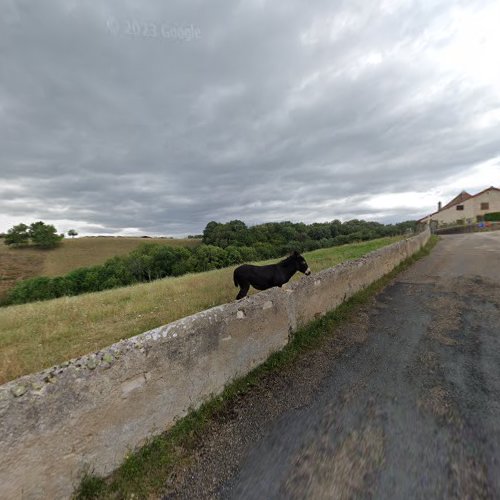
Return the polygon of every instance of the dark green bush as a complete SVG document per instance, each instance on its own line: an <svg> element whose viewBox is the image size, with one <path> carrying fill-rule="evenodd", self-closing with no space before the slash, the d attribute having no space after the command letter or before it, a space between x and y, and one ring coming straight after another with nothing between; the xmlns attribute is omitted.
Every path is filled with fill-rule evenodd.
<svg viewBox="0 0 500 500"><path fill-rule="evenodd" d="M241 262L246 262L255 261L259 260L259 255L256 249L252 247L244 246L238 248L242 258Z"/></svg>
<svg viewBox="0 0 500 500"><path fill-rule="evenodd" d="M201 245L195 248L188 262L188 268L193 272L202 272L221 268L227 266L229 261L228 254L223 248L211 245Z"/></svg>
<svg viewBox="0 0 500 500"><path fill-rule="evenodd" d="M19 282L10 292L8 295L8 304L20 304L34 301L51 299L55 297L52 285L52 279L45 277L37 277Z"/></svg>
<svg viewBox="0 0 500 500"><path fill-rule="evenodd" d="M490 222L495 222L500 221L500 212L493 212L484 215L484 220Z"/></svg>

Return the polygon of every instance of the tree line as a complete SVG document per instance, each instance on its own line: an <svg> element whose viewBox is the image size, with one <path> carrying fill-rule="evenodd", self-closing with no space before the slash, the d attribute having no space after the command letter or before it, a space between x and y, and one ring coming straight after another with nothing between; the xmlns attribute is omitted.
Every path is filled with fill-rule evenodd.
<svg viewBox="0 0 500 500"><path fill-rule="evenodd" d="M37 277L21 281L9 291L3 305L18 304L105 290L168 277L217 269L245 262L281 257L294 250L302 252L381 237L402 234L415 229L415 223L411 222L389 225L355 220L343 223L336 221L325 223L306 224L289 222L269 223L248 227L242 221L237 220L226 223L209 222L203 233L203 243L195 248L173 247L157 244L143 244L128 255L115 257L100 265L79 268L63 276L51 278L47 277Z"/></svg>
<svg viewBox="0 0 500 500"><path fill-rule="evenodd" d="M262 224L249 227L243 222L239 220L234 220L227 223L209 222L203 233L203 243L218 246L222 248L248 246L258 249L264 258L282 255L294 250L307 251L335 246L358 241L364 241L377 238L402 234L415 231L416 227L416 221L407 221L396 224L384 224L355 219L343 223L338 220L322 223L314 223L310 224L286 222L275 222Z"/></svg>

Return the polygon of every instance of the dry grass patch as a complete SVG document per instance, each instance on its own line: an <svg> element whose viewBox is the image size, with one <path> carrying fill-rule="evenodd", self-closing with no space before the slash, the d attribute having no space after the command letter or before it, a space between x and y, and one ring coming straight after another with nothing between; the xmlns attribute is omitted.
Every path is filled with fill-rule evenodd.
<svg viewBox="0 0 500 500"><path fill-rule="evenodd" d="M194 239L141 238L137 237L83 237L85 238L66 239L56 248L46 253L42 274L50 277L66 274L77 268L102 264L107 260L115 256L126 255L141 245L153 243L176 247L192 247L200 244L200 240Z"/></svg>
<svg viewBox="0 0 500 500"><path fill-rule="evenodd" d="M4 244L3 239L0 239L0 300L6 296L7 291L15 285L17 281L34 277L40 275L43 270L43 264L47 251L38 250L29 248L13 249Z"/></svg>
<svg viewBox="0 0 500 500"><path fill-rule="evenodd" d="M234 300L237 292L232 279L233 267L219 270L170 278L133 286L73 297L65 297L53 300L0 308L0 384L25 374L35 372L78 356L100 349L121 339L130 337L208 308ZM310 252L305 255L313 272L333 266L343 261L359 257L395 241L399 238L383 238L377 240Z"/></svg>

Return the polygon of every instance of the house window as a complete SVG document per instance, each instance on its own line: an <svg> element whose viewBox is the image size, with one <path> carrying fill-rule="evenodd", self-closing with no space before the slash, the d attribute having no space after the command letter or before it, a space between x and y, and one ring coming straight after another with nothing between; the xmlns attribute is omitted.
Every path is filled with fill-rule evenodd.
<svg viewBox="0 0 500 500"><path fill-rule="evenodd" d="M457 205L456 208L457 210L462 211L464 210L464 205Z"/></svg>
<svg viewBox="0 0 500 500"><path fill-rule="evenodd" d="M489 202L482 202L480 206L480 209L483 210L489 210Z"/></svg>

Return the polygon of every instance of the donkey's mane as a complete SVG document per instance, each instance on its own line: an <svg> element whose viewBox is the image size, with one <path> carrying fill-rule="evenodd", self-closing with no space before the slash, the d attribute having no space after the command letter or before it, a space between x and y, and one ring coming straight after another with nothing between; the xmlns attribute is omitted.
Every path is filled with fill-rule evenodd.
<svg viewBox="0 0 500 500"><path fill-rule="evenodd" d="M284 259L279 262L282 263L288 263L296 259L297 256L295 254L291 254Z"/></svg>

